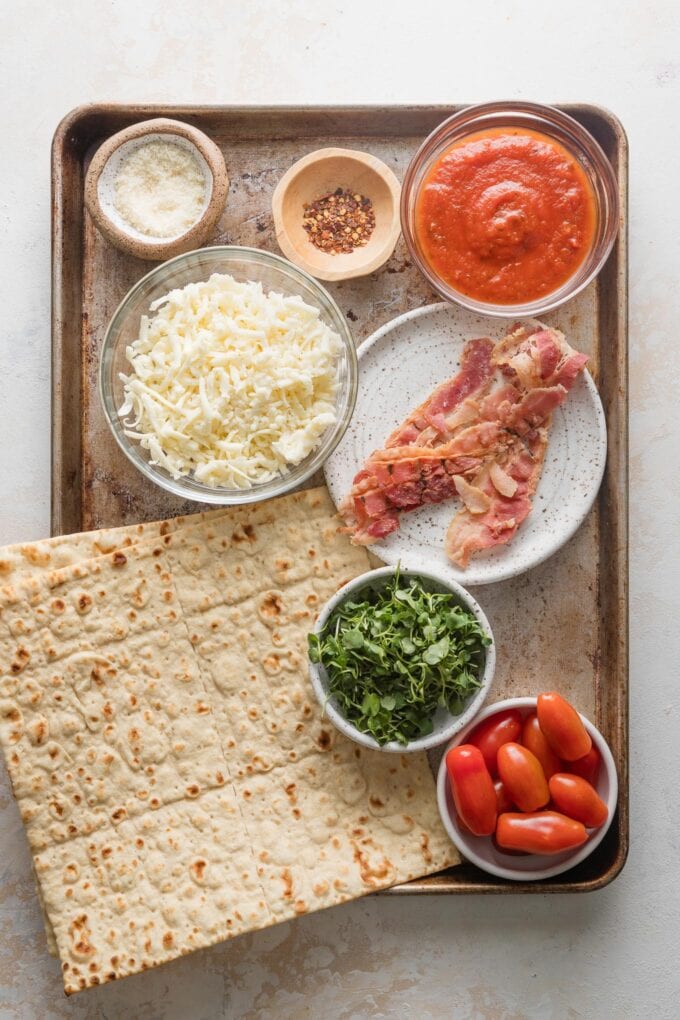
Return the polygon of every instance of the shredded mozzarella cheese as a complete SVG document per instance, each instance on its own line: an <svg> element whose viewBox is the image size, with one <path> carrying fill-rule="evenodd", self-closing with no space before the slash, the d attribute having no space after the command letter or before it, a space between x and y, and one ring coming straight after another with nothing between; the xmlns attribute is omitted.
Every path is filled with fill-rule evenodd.
<svg viewBox="0 0 680 1020"><path fill-rule="evenodd" d="M125 398L118 414L125 419L125 435L137 440L149 452L151 462L164 468L176 479L191 474L198 482L212 487L245 488L274 479L305 459L335 422L341 338L322 319L318 310L297 297L264 291L260 283L242 283L225 274L213 274L209 280L177 289L151 304L152 317L142 317L139 338L126 349L132 372L121 376Z"/></svg>

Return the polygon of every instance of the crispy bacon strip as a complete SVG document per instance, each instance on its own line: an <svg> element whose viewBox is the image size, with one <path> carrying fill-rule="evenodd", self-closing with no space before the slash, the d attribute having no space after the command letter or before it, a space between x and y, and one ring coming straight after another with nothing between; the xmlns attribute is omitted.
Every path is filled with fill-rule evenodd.
<svg viewBox="0 0 680 1020"><path fill-rule="evenodd" d="M355 478L351 492L340 507L354 542L360 544L369 544L396 530L399 525L399 513L415 509L427 503L436 503L459 496L460 492L454 481L455 476L472 479L487 461L494 460L513 439L514 435L526 435L547 419L555 408L566 399L567 392L562 386L533 390L521 397L514 387L507 385L485 399L479 411L481 422L461 430L450 442L432 447L406 446L375 451Z"/></svg>
<svg viewBox="0 0 680 1020"><path fill-rule="evenodd" d="M483 514L472 514L468 508L461 509L453 519L448 529L445 541L445 550L450 560L464 569L468 566L470 557L479 551L508 543L513 537L532 509L532 499L539 481L547 447L548 426L533 431L526 444L519 439L509 448L501 469L517 484L513 496L503 496L494 485L488 465L483 468L472 483L489 498L489 509Z"/></svg>
<svg viewBox="0 0 680 1020"><path fill-rule="evenodd" d="M397 427L388 438L385 444L387 448L415 444L424 446L431 445L433 441L443 441L450 435L449 418L467 398L484 391L491 384L494 374L492 359L494 344L490 338L480 338L469 341L465 346L461 358L461 366L458 374L437 387L422 404L411 413L402 424Z"/></svg>
<svg viewBox="0 0 680 1020"><path fill-rule="evenodd" d="M567 343L563 333L557 329L539 328L529 329L518 323L509 334L495 346L492 361L507 376L518 381L524 390L542 387L562 386L568 391L587 362L587 356L576 351Z"/></svg>
<svg viewBox="0 0 680 1020"><path fill-rule="evenodd" d="M567 390L561 385L537 388L525 394L518 402L503 409L499 416L500 420L506 429L517 435L522 436L549 420L554 410L567 399Z"/></svg>
<svg viewBox="0 0 680 1020"><path fill-rule="evenodd" d="M502 431L507 427L503 418L520 420L522 409L519 392L510 384L498 389L498 395L491 394L479 404L471 399L466 400L456 413L458 424L451 439L444 443L437 443L424 447L415 443L398 447L386 447L371 454L363 468L355 476L352 489L343 506L354 497L399 480L399 463L405 461L423 463L463 456L487 458L495 443L500 443L503 439ZM467 474L481 466L478 459L474 464L463 468L460 473Z"/></svg>
<svg viewBox="0 0 680 1020"><path fill-rule="evenodd" d="M485 549L508 543L531 511L532 499L539 481L546 452L548 433L554 409L562 403L587 361L587 357L571 348L560 331L540 328L530 329L518 324L494 349L493 362L511 382L505 393L492 393L488 400L495 399L498 420L519 439L505 452L483 466L470 484L486 494L491 502L485 515L471 513L467 507L457 513L448 529L445 544L447 556L465 570L472 555ZM499 468L516 485L506 485L505 496L497 485Z"/></svg>
<svg viewBox="0 0 680 1020"><path fill-rule="evenodd" d="M449 442L433 448L422 448L415 445L376 452L356 478L352 491L340 507L355 544L369 544L399 528L399 513L415 509L427 503L438 503L457 496L456 478L476 475L492 450L496 450L503 439L504 431L496 422L482 422L461 432Z"/></svg>

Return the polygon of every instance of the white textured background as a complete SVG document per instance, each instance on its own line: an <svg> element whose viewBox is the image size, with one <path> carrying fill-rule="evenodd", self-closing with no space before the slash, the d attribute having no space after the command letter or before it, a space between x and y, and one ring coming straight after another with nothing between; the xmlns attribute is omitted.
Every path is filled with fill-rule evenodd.
<svg viewBox="0 0 680 1020"><path fill-rule="evenodd" d="M676 2L489 0L378 0L165 0L68 0L60 3L5 1L0 31L0 81L4 120L0 154L0 240L3 319L0 334L0 542L43 537L49 528L49 145L61 115L82 102L98 100L225 103L456 102L515 97L544 101L590 101L610 107L624 122L631 143L631 398L632 852L622 876L604 891L586 896L368 900L297 921L70 1000L63 999L57 964L47 956L20 821L4 780L0 792L0 1016L205 1020L218 1017L304 1018L439 1017L509 1020L524 1018L674 1018L680 1016L680 832L678 816L680 501L678 382L680 375L680 198L680 17Z"/></svg>

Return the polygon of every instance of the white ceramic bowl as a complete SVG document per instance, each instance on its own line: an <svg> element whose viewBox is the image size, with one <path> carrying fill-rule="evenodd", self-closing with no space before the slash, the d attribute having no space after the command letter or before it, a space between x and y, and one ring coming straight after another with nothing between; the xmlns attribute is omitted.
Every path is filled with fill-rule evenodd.
<svg viewBox="0 0 680 1020"><path fill-rule="evenodd" d="M437 798L442 821L451 840L466 859L486 872L505 879L520 881L535 881L556 876L574 867L588 857L602 841L613 819L617 804L618 786L616 767L609 747L604 738L592 723L581 714L582 720L602 758L602 762L596 790L609 809L607 821L598 829L592 830L587 842L574 850L548 856L530 854L524 855L507 854L496 847L491 836L479 837L463 830L458 821L447 775L445 755L453 747L465 743L469 734L479 722L505 709L518 708L524 717L536 709L537 698L533 697L507 699L486 707L472 722L459 732L446 749L440 764L437 783Z"/></svg>
<svg viewBox="0 0 680 1020"><path fill-rule="evenodd" d="M316 696L326 716L340 732L357 743L369 748L394 753L424 751L448 741L474 718L484 702L493 680L496 658L495 645L489 621L479 605L469 592L460 585L427 570L406 569L402 567L400 573L403 578L415 577L424 580L431 591L452 593L461 605L473 613L483 629L491 638L491 643L486 649L486 656L479 689L468 701L464 711L459 716L453 716L443 708L438 709L434 717L434 729L431 734L412 741L405 745L393 741L381 746L371 736L360 731L345 718L333 697L328 698L328 678L323 665L310 662L309 667L310 678ZM396 567L387 566L363 574L342 587L324 606L314 627L314 632L319 634L336 606L366 587L383 587L393 577Z"/></svg>
<svg viewBox="0 0 680 1020"><path fill-rule="evenodd" d="M208 240L219 220L227 200L229 181L223 157L218 146L206 134L189 124L166 118L156 118L136 123L114 134L101 145L90 163L85 182L85 203L99 230L111 243L126 253L147 260L169 259L189 250L198 248ZM203 205L195 221L180 233L169 237L144 234L123 219L115 204L115 181L123 159L150 142L168 141L192 155L204 180Z"/></svg>

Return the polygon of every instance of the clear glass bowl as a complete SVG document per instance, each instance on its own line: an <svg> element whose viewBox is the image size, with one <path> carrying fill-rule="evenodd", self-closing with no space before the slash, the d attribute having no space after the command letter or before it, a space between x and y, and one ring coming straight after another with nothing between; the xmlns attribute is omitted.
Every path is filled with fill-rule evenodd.
<svg viewBox="0 0 680 1020"><path fill-rule="evenodd" d="M602 268L612 248L619 226L619 207L617 181L612 166L600 146L588 131L570 116L552 107L524 102L496 102L469 107L447 119L427 137L412 159L405 176L402 188L401 209L402 230L411 257L434 289L444 298L479 313L500 317L538 316L561 305L584 289ZM476 300L454 289L433 270L420 246L415 227L416 208L423 183L433 165L450 146L471 134L490 129L518 127L542 133L562 145L579 163L588 177L596 200L597 220L593 243L587 256L575 272L562 286L532 302L501 305Z"/></svg>
<svg viewBox="0 0 680 1020"><path fill-rule="evenodd" d="M351 417L356 399L358 372L355 345L346 321L334 300L316 280L283 258L262 250L233 246L214 246L183 254L153 269L130 290L115 312L105 335L99 366L99 390L107 421L120 448L135 467L152 482L181 498L216 505L236 505L253 503L285 493L302 483L318 470L342 438ZM317 447L297 466L292 466L286 474L248 489L210 487L195 481L191 475L175 479L163 468L150 463L149 454L138 441L125 436L123 420L117 415L124 398L120 373L129 373L130 367L126 357L126 347L138 338L141 317L149 312L150 304L173 289L204 280L216 272L229 274L241 282L260 282L265 290L301 297L304 301L320 309L324 321L338 333L342 343L339 365L339 384L336 404L337 420L323 435Z"/></svg>

